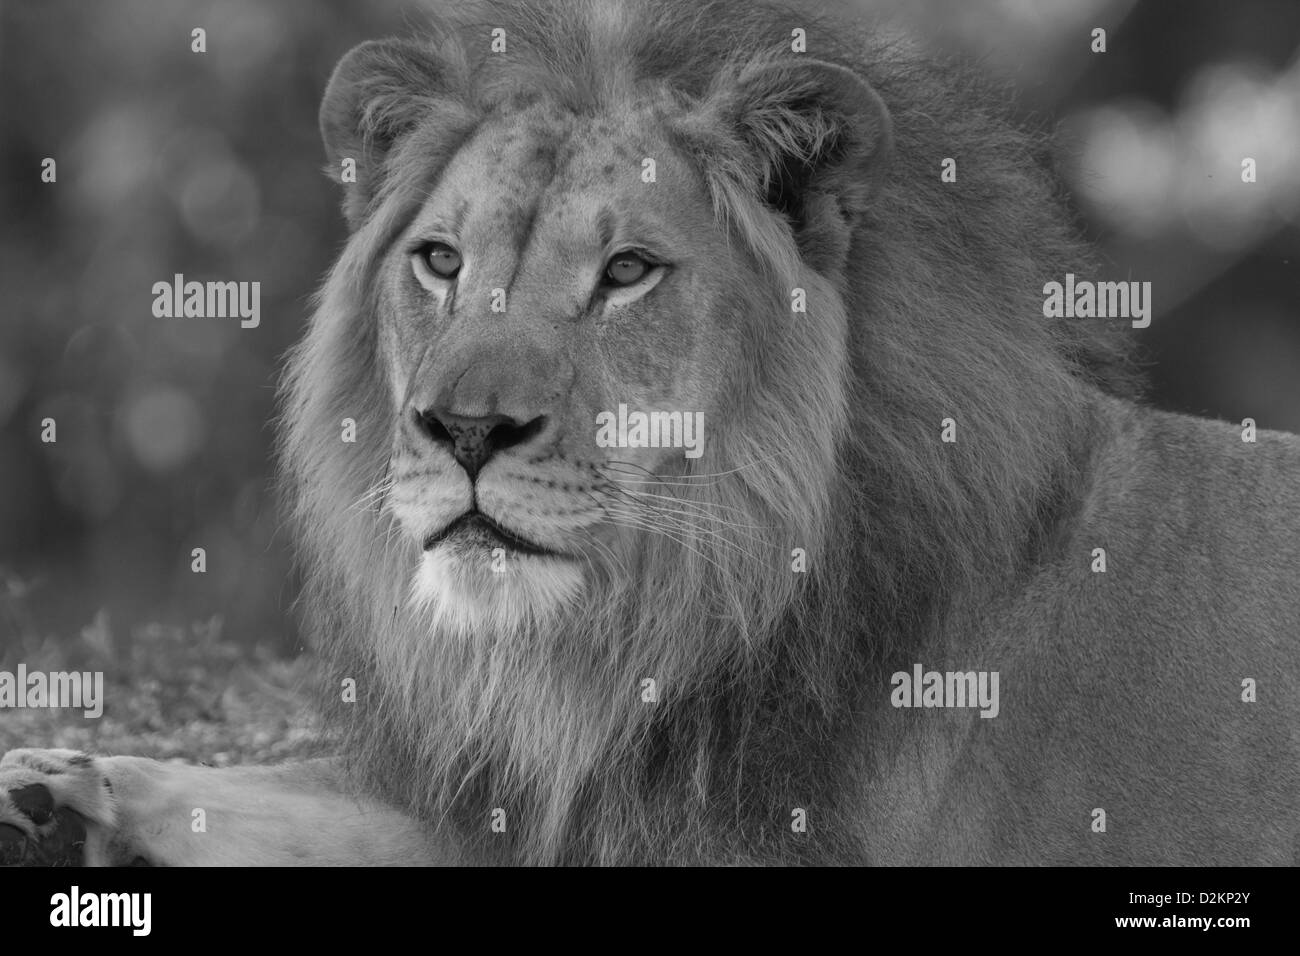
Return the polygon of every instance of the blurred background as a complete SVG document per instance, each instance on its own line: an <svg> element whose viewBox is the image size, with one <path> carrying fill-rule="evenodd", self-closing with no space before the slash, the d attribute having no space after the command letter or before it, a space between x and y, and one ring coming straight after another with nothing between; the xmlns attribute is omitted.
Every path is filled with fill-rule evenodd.
<svg viewBox="0 0 1300 956"><path fill-rule="evenodd" d="M325 178L315 112L333 64L357 41L415 28L428 14L415 3L300 0L0 0L0 172L0 667L104 669L113 688L101 722L67 712L0 711L0 751L19 744L85 746L224 761L293 753L313 737L294 687L299 674L290 604L296 590L271 491L269 423L280 356L301 333L311 293L345 237L335 187ZM829 9L890 8L931 45L976 56L1017 91L1019 112L1034 123L1060 122L1066 135L1060 161L1084 225L1110 262L1111 277L1153 281L1156 317L1140 339L1157 406L1300 432L1300 2L1283 0L821 0ZM261 326L244 330L236 319L154 319L152 285L179 272L189 280L261 281ZM1256 159L1258 182L1241 183L1241 158ZM207 549L207 573L190 572L194 547ZM57 421L57 443L41 443L44 418ZM193 28L206 29L206 53L191 52ZM57 182L40 181L46 157L57 161ZM1095 27L1106 29L1106 53L1091 51Z"/></svg>

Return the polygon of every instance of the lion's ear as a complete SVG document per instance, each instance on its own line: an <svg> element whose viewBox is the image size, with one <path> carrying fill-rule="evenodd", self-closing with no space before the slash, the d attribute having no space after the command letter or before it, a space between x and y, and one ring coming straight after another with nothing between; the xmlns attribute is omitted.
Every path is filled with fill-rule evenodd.
<svg viewBox="0 0 1300 956"><path fill-rule="evenodd" d="M849 233L860 215L868 208L887 169L893 148L892 122L884 102L866 81L845 67L822 61L801 58L787 62L753 64L715 88L702 113L740 139L753 161L747 174L761 199L789 219L803 255L816 267L831 265L847 252Z"/></svg>
<svg viewBox="0 0 1300 956"><path fill-rule="evenodd" d="M383 179L384 161L393 144L448 94L448 73L431 48L409 40L366 41L348 52L335 67L320 107L319 123L330 166L330 175L345 186L344 212L352 229L357 227Z"/></svg>

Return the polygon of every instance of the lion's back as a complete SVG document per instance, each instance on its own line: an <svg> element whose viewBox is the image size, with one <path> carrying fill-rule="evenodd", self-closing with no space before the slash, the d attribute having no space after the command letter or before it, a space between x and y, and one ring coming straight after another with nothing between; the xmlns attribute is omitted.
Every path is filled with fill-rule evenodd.
<svg viewBox="0 0 1300 956"><path fill-rule="evenodd" d="M1264 431L1248 444L1239 426L1158 412L1107 399L1102 405L1111 438L1097 449L1092 484L1060 549L983 644L991 658L1003 658L1001 713L988 729L976 727L959 759L954 787L978 794L991 814L1005 813L1007 801L1022 808L1022 825L997 846L1005 861L1205 864L1294 863L1300 843L1300 436ZM1106 831L1094 830L1098 808L1105 811Z"/></svg>

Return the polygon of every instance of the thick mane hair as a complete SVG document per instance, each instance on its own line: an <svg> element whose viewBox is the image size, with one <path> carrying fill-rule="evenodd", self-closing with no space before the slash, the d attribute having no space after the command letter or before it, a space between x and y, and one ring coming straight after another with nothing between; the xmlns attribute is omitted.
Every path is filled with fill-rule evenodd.
<svg viewBox="0 0 1300 956"><path fill-rule="evenodd" d="M338 701L340 680L355 679L358 699L329 709L360 780L492 857L537 863L762 861L859 862L847 811L863 797L851 770L888 690L887 673L960 645L963 628L1060 546L1054 530L1079 496L1092 393L1130 389L1122 329L1042 318L1043 283L1091 268L1044 160L1046 141L1006 118L1003 93L893 37L757 3L702 0L511 2L476 7L413 41L444 65L444 90L377 87L365 118L370 132L385 129L411 100L423 99L426 117L389 154L382 183L321 291L308 332L290 357L282 395L281 469L304 575L304 632L323 655L327 700ZM753 274L744 308L759 327L737 405L703 477L670 491L764 529L681 543L649 535L637 567L599 582L559 620L507 635L435 635L407 597L420 549L397 534L382 497L395 413L376 340L377 273L384 251L427 193L428 183L482 117L545 96L579 113L617 108L635 98L658 100L669 123L732 84L752 64L788 59L793 28L807 30L809 56L849 67L876 89L892 116L893 154L853 235L844 276L817 276L800 257L791 229L761 204L772 184L758 181L759 160L725 130L674 139L708 178L717 214L736 240L727 278ZM809 316L790 316L789 289L809 288ZM505 29L507 52L488 55L490 30ZM943 158L957 158L958 182L940 182ZM357 443L339 442L341 419L357 421ZM808 573L791 571L792 549L806 549ZM791 832L793 810L808 811L808 833ZM505 809L506 833L489 832L489 814ZM658 703L641 700L644 678L657 681ZM941 422L955 420L958 441L940 442Z"/></svg>

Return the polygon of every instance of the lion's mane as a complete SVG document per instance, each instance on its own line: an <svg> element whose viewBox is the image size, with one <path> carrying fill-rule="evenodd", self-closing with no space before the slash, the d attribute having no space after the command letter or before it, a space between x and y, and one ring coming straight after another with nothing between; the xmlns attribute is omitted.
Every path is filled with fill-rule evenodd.
<svg viewBox="0 0 1300 956"><path fill-rule="evenodd" d="M1002 100L960 67L931 60L904 43L749 2L511 2L426 38L466 90L455 103L429 102L429 120L389 157L384 184L323 287L307 334L291 356L283 391L282 469L305 579L302 603L308 639L324 652L328 699L339 701L339 681L356 679L359 700L329 708L361 779L485 853L532 862L707 861L725 853L756 860L856 860L846 809L861 802L848 755L862 751L862 717L887 697L886 672L957 639L966 622L1051 551L1089 447L1084 389L1126 387L1123 343L1100 325L1041 319L1042 283L1089 265L1043 160L1044 137L1022 131L1002 114ZM797 262L793 241L725 171L745 166L726 134L684 143L710 179L718 212L736 237L736 259L719 269L758 268L745 311L763 326L736 392L745 400L710 459L715 475L676 492L765 529L761 537L699 538L691 549L650 537L636 579L604 581L559 625L524 636L483 635L474 642L440 640L406 601L418 550L396 533L379 496L394 418L376 340L375 273L383 251L479 113L521 95L546 95L588 110L617 85L663 90L665 108L687 108L748 63L788 56L792 28L804 27L816 57L849 66L876 89L892 113L894 156L854 237L841 290ZM799 320L847 326L843 356L810 349ZM369 118L378 125L407 91L379 90ZM790 316L790 285L809 287L809 317ZM489 28L505 27L509 52L485 57ZM801 835L789 828L793 808L804 808L815 825ZM359 424L356 444L339 442L339 422L349 416ZM958 159L958 183L939 181L944 157ZM791 571L791 549L807 550L808 573ZM506 810L506 833L488 832L492 809ZM658 703L641 701L642 679L657 680ZM957 442L938 440L943 419L956 421Z"/></svg>

